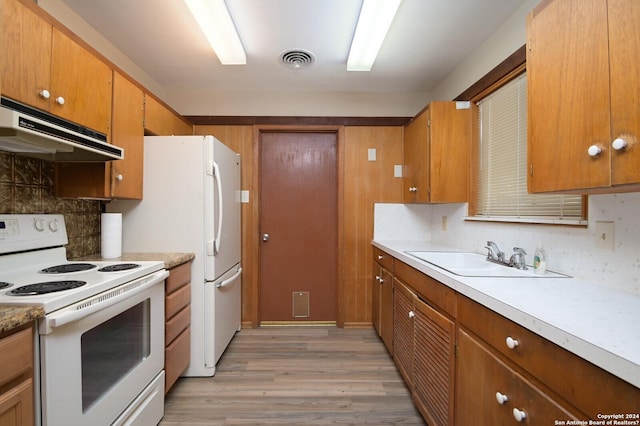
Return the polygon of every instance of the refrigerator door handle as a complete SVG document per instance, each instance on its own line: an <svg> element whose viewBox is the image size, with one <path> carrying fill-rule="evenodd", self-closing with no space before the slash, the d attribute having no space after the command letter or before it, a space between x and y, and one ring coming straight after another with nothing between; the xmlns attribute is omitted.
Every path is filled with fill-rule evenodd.
<svg viewBox="0 0 640 426"><path fill-rule="evenodd" d="M236 272L233 276L221 282L216 284L216 288L221 289L219 288L224 288L232 283L241 275L242 271L242 267L239 267Z"/></svg>
<svg viewBox="0 0 640 426"><path fill-rule="evenodd" d="M217 185L218 199L217 207L218 211L218 219L217 228L214 241L214 245L213 249L214 256L218 254L220 250L221 239L223 219L223 200L222 185L219 167L217 163L214 160L213 164L214 172L214 176Z"/></svg>

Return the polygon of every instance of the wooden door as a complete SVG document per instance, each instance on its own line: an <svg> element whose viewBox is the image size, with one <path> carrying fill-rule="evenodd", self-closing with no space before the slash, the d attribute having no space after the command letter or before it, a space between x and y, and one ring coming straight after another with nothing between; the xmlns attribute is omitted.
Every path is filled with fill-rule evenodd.
<svg viewBox="0 0 640 426"><path fill-rule="evenodd" d="M260 260L260 323L279 322L334 322L337 318L337 234L338 230L337 193L337 136L336 132L322 133L284 132L262 132L260 142L260 231L261 235Z"/></svg>
<svg viewBox="0 0 640 426"><path fill-rule="evenodd" d="M605 0L564 0L542 3L543 10L534 9L527 19L528 139L528 160L530 164L529 192L542 192L585 188L606 187L610 185L610 119L609 50L607 20L607 5ZM591 145L598 145L603 151L596 157L589 156L588 150Z"/></svg>
<svg viewBox="0 0 640 426"><path fill-rule="evenodd" d="M640 182L640 147L637 142L640 135L640 99L637 95L640 91L640 69L637 65L637 59L640 54L640 39L636 36L629 35L638 33L631 29L636 28L640 18L640 3L636 0L608 0L610 66L611 80L611 108L612 114L611 123L612 129L611 140L621 137L628 143L626 147L617 151L612 149L612 184L616 185L636 183Z"/></svg>

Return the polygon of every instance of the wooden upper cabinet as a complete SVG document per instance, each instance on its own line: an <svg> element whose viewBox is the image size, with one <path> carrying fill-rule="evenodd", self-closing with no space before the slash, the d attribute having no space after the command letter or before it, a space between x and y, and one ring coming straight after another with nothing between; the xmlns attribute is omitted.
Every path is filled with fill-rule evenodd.
<svg viewBox="0 0 640 426"><path fill-rule="evenodd" d="M50 109L51 113L105 134L109 134L111 118L112 98L112 68L57 29L53 27L51 74L51 100Z"/></svg>
<svg viewBox="0 0 640 426"><path fill-rule="evenodd" d="M111 165L111 198L142 199L143 179L144 130L143 126L144 114L143 108L144 94L143 90L118 72L114 72L113 106L113 118L112 139L113 143L125 149L125 156L123 160L118 160L107 163Z"/></svg>
<svg viewBox="0 0 640 426"><path fill-rule="evenodd" d="M118 72L114 72L113 83L113 123L111 135L112 142L124 149L124 159L98 163L56 163L55 192L56 196L75 198L82 197L108 199L142 199L143 193L143 157L144 143L143 110L144 94L141 88Z"/></svg>
<svg viewBox="0 0 640 426"><path fill-rule="evenodd" d="M640 189L640 150L637 145L640 132L640 98L636 95L640 90L640 73L634 60L640 53L640 43L637 37L631 37L640 19L640 3L636 0L553 0L534 8L527 18L528 137L530 170L529 192L610 192ZM621 137L627 145L621 148L613 141Z"/></svg>
<svg viewBox="0 0 640 426"><path fill-rule="evenodd" d="M430 103L427 108L406 126L404 139L403 198L404 203L431 203L466 202L468 198L469 160L469 152L471 140L471 110L461 103L440 101Z"/></svg>
<svg viewBox="0 0 640 426"><path fill-rule="evenodd" d="M49 110L49 99L42 96L41 91L50 89L51 52L52 42L52 26L41 18L32 10L17 0L0 0L2 5L2 53L3 57L2 66L2 95L19 100L34 107L45 110Z"/></svg>
<svg viewBox="0 0 640 426"><path fill-rule="evenodd" d="M193 126L183 118L172 111L154 97L146 94L145 99L144 120L146 133L159 136L178 135L192 135L194 131Z"/></svg>
<svg viewBox="0 0 640 426"><path fill-rule="evenodd" d="M111 113L111 80L112 72L109 66L42 17L44 13L32 2L16 0L3 0L3 29L2 94L8 97L109 135Z"/></svg>

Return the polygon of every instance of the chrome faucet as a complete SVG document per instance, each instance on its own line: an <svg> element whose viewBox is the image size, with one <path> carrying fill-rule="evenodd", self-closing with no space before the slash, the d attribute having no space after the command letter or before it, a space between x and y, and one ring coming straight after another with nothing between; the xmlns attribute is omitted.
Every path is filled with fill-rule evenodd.
<svg viewBox="0 0 640 426"><path fill-rule="evenodd" d="M488 249L487 260L495 262L497 261L501 263L504 263L505 256L504 252L500 251L500 250L495 242L491 241L487 241L487 246L484 247Z"/></svg>
<svg viewBox="0 0 640 426"><path fill-rule="evenodd" d="M517 269L526 270L528 269L526 265L525 258L526 252L523 248L515 247L513 249L514 253L511 255L510 259L509 264Z"/></svg>

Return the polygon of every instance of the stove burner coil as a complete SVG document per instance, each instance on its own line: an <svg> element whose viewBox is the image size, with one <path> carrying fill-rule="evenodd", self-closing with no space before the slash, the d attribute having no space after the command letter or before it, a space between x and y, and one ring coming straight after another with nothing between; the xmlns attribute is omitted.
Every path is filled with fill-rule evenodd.
<svg viewBox="0 0 640 426"><path fill-rule="evenodd" d="M86 285L86 281L64 280L62 281L55 281L36 283L23 286L14 289L7 292L7 294L17 296L25 296L45 294L76 288Z"/></svg>
<svg viewBox="0 0 640 426"><path fill-rule="evenodd" d="M97 267L95 264L85 263L70 263L68 264L63 264L50 267L42 269L40 272L43 273L60 274L65 273L79 272L89 270Z"/></svg>
<svg viewBox="0 0 640 426"><path fill-rule="evenodd" d="M103 267L97 270L100 272L117 272L124 271L137 268L141 266L139 264L131 263L122 263L120 264L114 264Z"/></svg>
<svg viewBox="0 0 640 426"><path fill-rule="evenodd" d="M8 282L0 282L0 289L3 289L11 286L12 284Z"/></svg>

